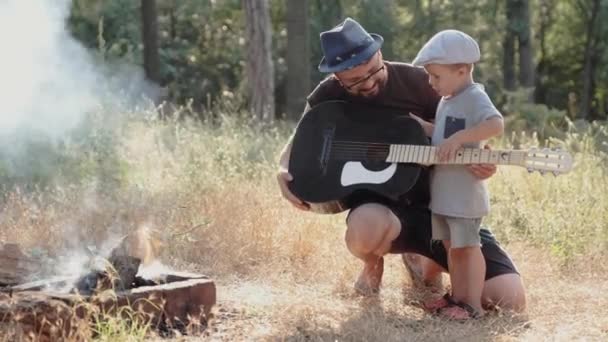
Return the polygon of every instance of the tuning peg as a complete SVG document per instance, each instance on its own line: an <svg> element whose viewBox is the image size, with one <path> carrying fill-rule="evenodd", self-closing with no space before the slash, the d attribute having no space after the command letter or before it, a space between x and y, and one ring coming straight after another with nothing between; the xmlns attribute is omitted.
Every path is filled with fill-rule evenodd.
<svg viewBox="0 0 608 342"><path fill-rule="evenodd" d="M556 178L559 174L559 171L553 171L552 173Z"/></svg>
<svg viewBox="0 0 608 342"><path fill-rule="evenodd" d="M531 168L529 168L527 169L528 173L532 173L535 171Z"/></svg>

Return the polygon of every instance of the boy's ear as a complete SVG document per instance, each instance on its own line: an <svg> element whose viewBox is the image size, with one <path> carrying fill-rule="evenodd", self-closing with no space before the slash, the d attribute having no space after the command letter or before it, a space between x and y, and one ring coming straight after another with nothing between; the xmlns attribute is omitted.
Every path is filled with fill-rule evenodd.
<svg viewBox="0 0 608 342"><path fill-rule="evenodd" d="M466 64L463 64L462 66L458 68L458 70L459 74L464 75L468 75L471 71L471 69L470 65Z"/></svg>

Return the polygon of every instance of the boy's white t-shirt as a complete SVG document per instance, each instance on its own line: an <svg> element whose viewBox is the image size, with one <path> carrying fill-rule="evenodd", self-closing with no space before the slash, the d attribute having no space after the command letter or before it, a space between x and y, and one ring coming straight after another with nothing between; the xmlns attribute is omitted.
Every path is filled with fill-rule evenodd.
<svg viewBox="0 0 608 342"><path fill-rule="evenodd" d="M434 166L431 182L431 199L430 208L433 213L447 216L469 218L479 218L488 214L490 208L488 192L485 182L477 178L463 165L438 165ZM457 131L470 128L485 120L495 117L502 117L484 90L483 84L473 83L455 95L447 99L442 98L438 105L432 139L432 145L438 145ZM484 142L469 143L462 147L482 148Z"/></svg>

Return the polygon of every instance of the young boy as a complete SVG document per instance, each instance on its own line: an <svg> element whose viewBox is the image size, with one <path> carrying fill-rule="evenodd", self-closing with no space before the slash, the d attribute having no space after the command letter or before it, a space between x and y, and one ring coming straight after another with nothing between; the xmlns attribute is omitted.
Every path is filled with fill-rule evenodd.
<svg viewBox="0 0 608 342"><path fill-rule="evenodd" d="M456 156L457 150L466 147L481 148L485 140L503 133L503 121L500 113L486 94L482 85L474 82L472 74L474 64L480 60L480 52L477 42L467 34L454 30L446 30L438 33L425 44L413 62L414 65L424 67L429 77L429 83L442 98L438 106L434 125L419 119L427 134L432 137L432 144L437 146L439 161L447 161ZM481 252L479 232L481 220L489 211L489 199L485 183L474 176L462 165L439 164L434 167L431 185L432 234L434 240L442 240L449 253L448 264L452 289L452 296L439 302L444 304L435 307L443 316L458 320L479 317L484 314L481 299L486 270L486 266Z"/></svg>

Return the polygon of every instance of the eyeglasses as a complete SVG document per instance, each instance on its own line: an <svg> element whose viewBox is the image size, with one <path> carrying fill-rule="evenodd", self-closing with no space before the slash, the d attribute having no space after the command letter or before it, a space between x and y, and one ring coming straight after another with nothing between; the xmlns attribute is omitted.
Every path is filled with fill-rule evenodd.
<svg viewBox="0 0 608 342"><path fill-rule="evenodd" d="M381 71L384 70L385 66L383 62L382 66L372 72L367 76L349 85L344 84L344 87L348 90L352 90L357 88L362 84L363 84L370 79L375 75Z"/></svg>

